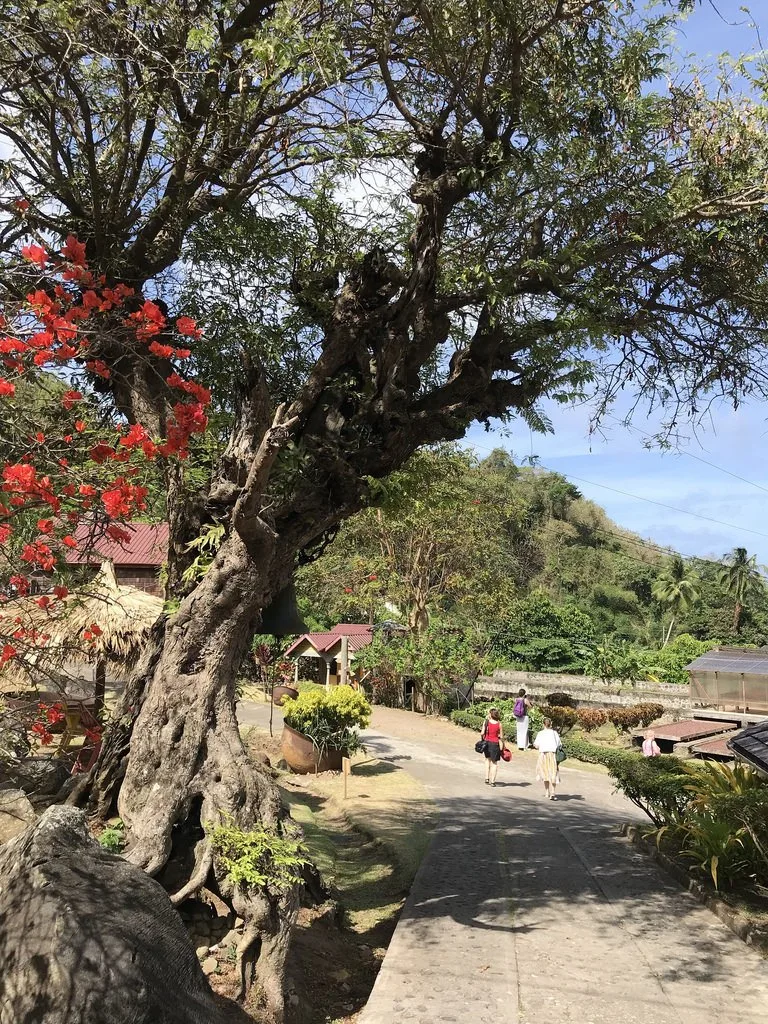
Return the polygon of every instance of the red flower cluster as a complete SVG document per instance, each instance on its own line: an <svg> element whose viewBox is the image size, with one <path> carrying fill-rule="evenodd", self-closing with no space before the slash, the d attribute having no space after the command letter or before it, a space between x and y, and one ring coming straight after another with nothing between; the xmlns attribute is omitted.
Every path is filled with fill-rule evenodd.
<svg viewBox="0 0 768 1024"><path fill-rule="evenodd" d="M131 329L135 341L147 346L147 358L161 359L169 393L182 392L170 405L165 437L153 437L142 424L134 423L98 437L84 414L64 424L59 435L55 430L32 432L26 448L18 446L12 460L0 465L0 548L6 560L12 557L28 570L54 570L57 557L68 548L76 548L75 529L85 514L114 540L127 541L129 536L116 520L127 520L146 507L147 489L135 479L148 460L160 457L186 457L191 436L205 432L208 422L205 408L211 401L210 390L167 367L169 362L190 358L189 340L202 336L193 318L182 316L170 322L156 301L144 300L137 310L123 314L122 325ZM33 270L34 284L12 317L0 315L0 402L17 394L17 382L40 367L66 367L73 383L59 397L65 414L78 410L87 396L73 384L87 375L110 379L110 367L93 345L100 316L113 315L109 330L114 330L114 317L134 295L134 289L121 283L108 285L105 276L96 278L88 267L86 245L71 234L57 255L33 240L20 253ZM32 510L40 533L36 540L12 547L14 515ZM7 574L17 596L28 594L30 587L27 575L12 564ZM36 600L44 609L67 596L67 588L57 586L52 593ZM29 208L26 199L13 203L20 215ZM119 476L110 471L115 462L121 463ZM96 627L87 631L91 639L98 635ZM40 508L41 504L51 511L47 516Z"/></svg>

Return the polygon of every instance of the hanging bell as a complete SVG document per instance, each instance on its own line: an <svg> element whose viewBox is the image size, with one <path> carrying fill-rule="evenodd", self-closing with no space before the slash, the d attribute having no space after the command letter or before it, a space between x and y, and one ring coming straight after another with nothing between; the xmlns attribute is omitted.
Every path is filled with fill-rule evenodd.
<svg viewBox="0 0 768 1024"><path fill-rule="evenodd" d="M292 580L287 586L277 593L270 605L262 610L262 619L259 632L276 636L287 636L300 635L307 632L307 626L302 620L298 609L294 584Z"/></svg>

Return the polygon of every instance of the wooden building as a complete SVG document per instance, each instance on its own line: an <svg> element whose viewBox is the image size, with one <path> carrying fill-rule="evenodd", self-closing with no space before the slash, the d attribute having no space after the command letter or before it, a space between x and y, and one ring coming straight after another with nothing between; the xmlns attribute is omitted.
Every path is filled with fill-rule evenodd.
<svg viewBox="0 0 768 1024"><path fill-rule="evenodd" d="M361 672L355 665L356 654L373 641L373 627L369 625L339 623L328 632L306 633L301 636L287 649L285 657L294 662L294 680L302 679L301 662L303 658L318 659L320 670L318 681L331 685L345 682L353 685L360 681Z"/></svg>
<svg viewBox="0 0 768 1024"><path fill-rule="evenodd" d="M83 524L76 533L79 549L68 554L67 561L70 565L92 566L95 571L106 561L112 564L117 585L128 586L162 598L163 590L159 576L167 557L169 529L167 523L148 524L142 523L120 524L131 535L129 540L121 542L112 540L105 536L89 538L89 527Z"/></svg>

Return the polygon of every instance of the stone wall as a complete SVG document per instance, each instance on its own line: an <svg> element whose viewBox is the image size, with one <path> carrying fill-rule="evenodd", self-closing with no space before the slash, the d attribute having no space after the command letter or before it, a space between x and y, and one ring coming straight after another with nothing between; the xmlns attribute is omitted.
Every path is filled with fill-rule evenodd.
<svg viewBox="0 0 768 1024"><path fill-rule="evenodd" d="M661 702L668 711L691 711L694 705L687 686L641 681L628 684L606 684L598 678L565 674L525 672L502 669L497 669L492 676L480 676L475 685L475 698L514 697L522 686L532 699L543 702L548 694L559 692L568 693L582 707L611 705L626 706L647 702Z"/></svg>

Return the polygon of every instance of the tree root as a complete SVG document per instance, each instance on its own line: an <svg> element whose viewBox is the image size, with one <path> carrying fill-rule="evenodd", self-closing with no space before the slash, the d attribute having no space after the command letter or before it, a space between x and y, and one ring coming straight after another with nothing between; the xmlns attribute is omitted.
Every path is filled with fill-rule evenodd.
<svg viewBox="0 0 768 1024"><path fill-rule="evenodd" d="M205 884L212 867L214 858L213 850L209 842L205 841L199 864L190 880L179 890L170 896L172 904L176 906L195 895Z"/></svg>

